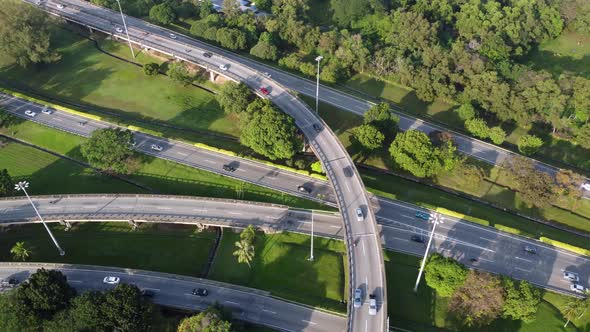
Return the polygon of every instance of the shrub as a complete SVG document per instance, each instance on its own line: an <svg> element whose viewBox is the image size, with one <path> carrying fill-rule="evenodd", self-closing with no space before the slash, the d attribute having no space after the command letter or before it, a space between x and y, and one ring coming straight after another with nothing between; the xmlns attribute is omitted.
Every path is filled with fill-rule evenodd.
<svg viewBox="0 0 590 332"><path fill-rule="evenodd" d="M543 145L543 141L538 137L534 135L525 135L520 137L517 143L519 151L525 155L529 155L533 154L538 151L541 146Z"/></svg>
<svg viewBox="0 0 590 332"><path fill-rule="evenodd" d="M469 133L476 137L484 139L489 137L490 133L490 129L489 128L483 119L475 118L471 119L470 119L465 122L465 127Z"/></svg>
<svg viewBox="0 0 590 332"><path fill-rule="evenodd" d="M466 103L457 108L455 111L461 120L466 121L475 118L475 110L471 103Z"/></svg>
<svg viewBox="0 0 590 332"><path fill-rule="evenodd" d="M316 161L310 165L312 171L319 174L325 174L325 172L322 165L320 161Z"/></svg>
<svg viewBox="0 0 590 332"><path fill-rule="evenodd" d="M489 137L492 141L495 144L499 145L503 143L506 137L506 133L505 132L500 126L495 126L497 127L490 128L489 131Z"/></svg>
<svg viewBox="0 0 590 332"><path fill-rule="evenodd" d="M144 64L143 70L146 75L151 76L155 76L159 74L159 70L160 66L156 63L149 63L145 65Z"/></svg>

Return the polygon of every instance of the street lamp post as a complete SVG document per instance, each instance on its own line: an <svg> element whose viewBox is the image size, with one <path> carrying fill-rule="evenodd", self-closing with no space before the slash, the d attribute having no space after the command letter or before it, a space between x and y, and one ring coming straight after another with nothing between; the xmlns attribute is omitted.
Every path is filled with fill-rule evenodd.
<svg viewBox="0 0 590 332"><path fill-rule="evenodd" d="M415 285L414 290L413 288L414 292L418 292L417 291L426 261L435 232L436 225L443 222L443 219L439 213L436 213L428 219L433 223L433 226L424 256L422 261L421 266Z"/></svg>
<svg viewBox="0 0 590 332"><path fill-rule="evenodd" d="M65 255L65 251L60 247L57 241L50 230L47 225L44 221L36 207L27 192L26 189L29 185L29 183L25 181L21 181L16 184L15 185L15 189L18 191L22 190L25 194L37 215L43 224L50 237L54 243L58 250L60 255L63 256Z"/></svg>
<svg viewBox="0 0 590 332"><path fill-rule="evenodd" d="M133 58L135 59L135 56L133 48L131 44L130 38L127 27L126 23L120 2L120 0L117 0L118 5L122 19L125 31L127 36L128 42L131 52Z"/></svg>
<svg viewBox="0 0 590 332"><path fill-rule="evenodd" d="M319 92L319 88L320 70L320 62L323 58L323 56L318 56L314 59L317 63L317 75L316 94L316 103L315 108L317 114L318 112L318 106Z"/></svg>
<svg viewBox="0 0 590 332"><path fill-rule="evenodd" d="M309 261L313 261L314 259L313 251L314 233L314 221L313 208L311 211L311 241L310 256Z"/></svg>

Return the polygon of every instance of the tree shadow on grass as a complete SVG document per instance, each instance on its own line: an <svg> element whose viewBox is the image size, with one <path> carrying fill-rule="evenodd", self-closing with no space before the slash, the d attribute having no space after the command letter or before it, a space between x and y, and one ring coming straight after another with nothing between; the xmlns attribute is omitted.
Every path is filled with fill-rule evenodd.
<svg viewBox="0 0 590 332"><path fill-rule="evenodd" d="M571 56L561 56L551 51L539 50L537 45L528 54L534 54L534 57L525 58L533 65L531 66L535 69L547 70L557 76L565 72L569 72L575 75L590 79L590 56L587 55L580 58L576 58Z"/></svg>

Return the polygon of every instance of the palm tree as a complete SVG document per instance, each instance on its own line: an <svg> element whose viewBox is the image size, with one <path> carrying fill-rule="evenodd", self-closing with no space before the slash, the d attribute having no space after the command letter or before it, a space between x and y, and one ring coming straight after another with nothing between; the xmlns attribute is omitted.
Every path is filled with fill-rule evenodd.
<svg viewBox="0 0 590 332"><path fill-rule="evenodd" d="M254 225L249 224L248 227L243 230L240 234L240 239L243 240L250 242L248 243L253 243L256 233L255 228L252 226Z"/></svg>
<svg viewBox="0 0 590 332"><path fill-rule="evenodd" d="M564 329L568 325L570 321L574 319L578 319L582 317L587 309L590 302L587 297L586 299L573 298L566 304L563 310L563 315L567 320L564 326Z"/></svg>
<svg viewBox="0 0 590 332"><path fill-rule="evenodd" d="M31 254L31 250L30 250L25 246L25 242L17 242L11 249L10 251L13 256L14 260L20 260L25 261Z"/></svg>
<svg viewBox="0 0 590 332"><path fill-rule="evenodd" d="M234 256L237 256L239 264L240 263L247 263L250 268L251 266L250 264L253 259L255 254L254 247L249 241L244 240L240 240L240 241L235 242L236 249L233 253Z"/></svg>

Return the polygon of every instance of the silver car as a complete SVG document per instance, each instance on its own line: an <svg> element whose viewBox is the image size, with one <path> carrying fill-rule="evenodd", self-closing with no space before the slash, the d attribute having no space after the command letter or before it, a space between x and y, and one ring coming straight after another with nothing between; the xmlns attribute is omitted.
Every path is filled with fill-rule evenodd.
<svg viewBox="0 0 590 332"><path fill-rule="evenodd" d="M115 285L119 283L120 279L119 277L113 276L108 276L103 279L103 283L108 284Z"/></svg>
<svg viewBox="0 0 590 332"><path fill-rule="evenodd" d="M566 279L575 282L579 281L579 278L577 274L572 272L564 271L563 274L564 279Z"/></svg>
<svg viewBox="0 0 590 332"><path fill-rule="evenodd" d="M354 308L358 308L361 307L362 303L362 292L361 288L356 288L354 295Z"/></svg>
<svg viewBox="0 0 590 332"><path fill-rule="evenodd" d="M587 291L587 289L583 286L579 284L573 283L570 287L571 290L577 293L585 294Z"/></svg>
<svg viewBox="0 0 590 332"><path fill-rule="evenodd" d="M356 211L357 221L362 221L364 220L364 216L361 208L357 208Z"/></svg>
<svg viewBox="0 0 590 332"><path fill-rule="evenodd" d="M30 110L27 110L23 113L26 115L30 117L35 117L36 115L36 113Z"/></svg>
<svg viewBox="0 0 590 332"><path fill-rule="evenodd" d="M372 315L376 315L377 311L377 307L375 295L371 294L369 300L369 314Z"/></svg>
<svg viewBox="0 0 590 332"><path fill-rule="evenodd" d="M159 152L163 151L163 147L159 145L156 144L152 144L151 147L151 149Z"/></svg>

